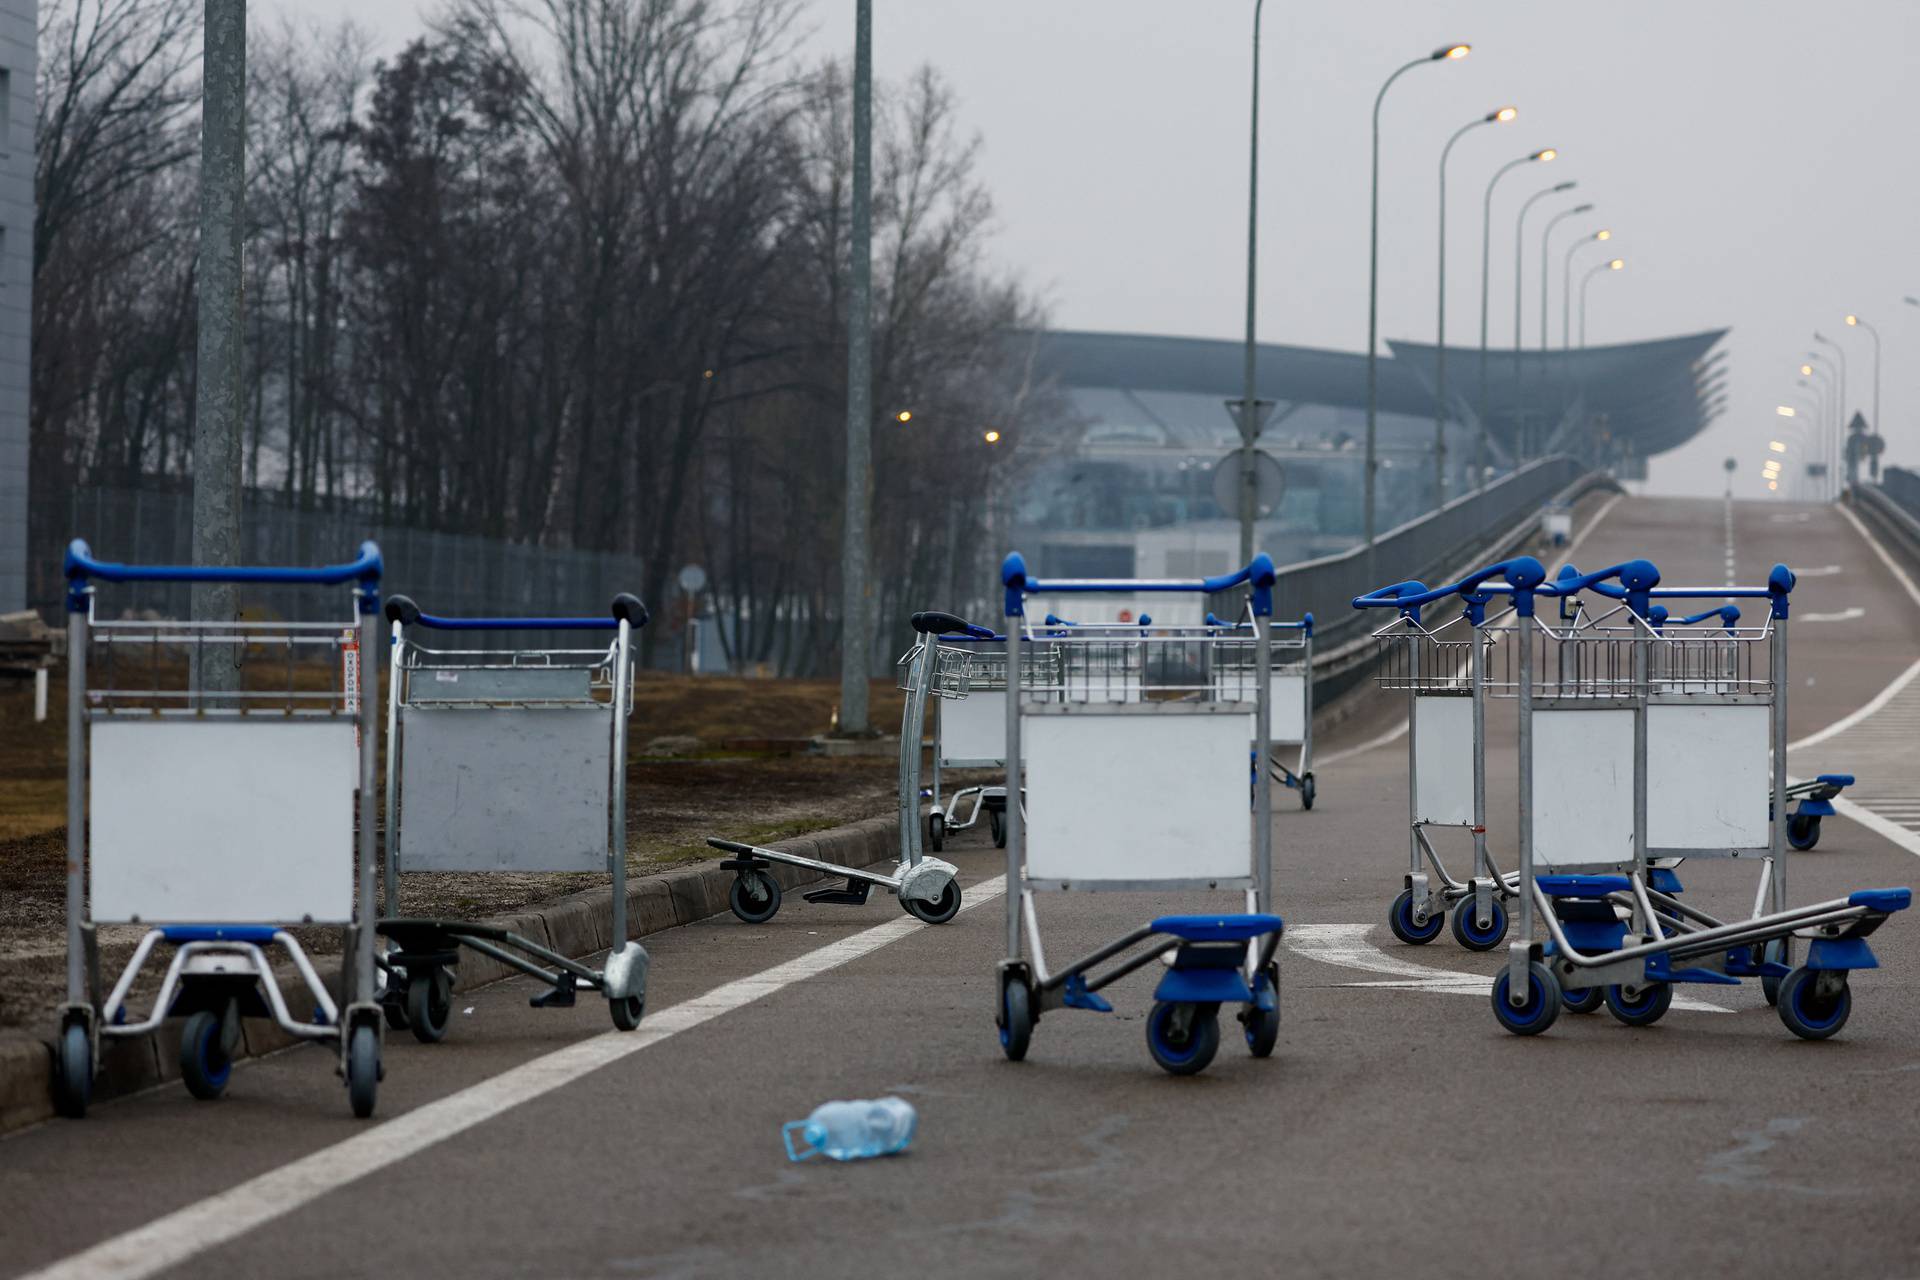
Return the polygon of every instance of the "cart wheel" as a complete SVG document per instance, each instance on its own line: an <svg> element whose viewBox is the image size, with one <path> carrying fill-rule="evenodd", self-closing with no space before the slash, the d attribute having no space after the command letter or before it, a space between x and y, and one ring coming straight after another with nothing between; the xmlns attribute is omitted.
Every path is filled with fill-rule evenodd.
<svg viewBox="0 0 1920 1280"><path fill-rule="evenodd" d="M1412 889L1402 891L1395 899L1389 911L1389 922L1391 930L1399 940L1410 945L1423 945L1437 938L1446 924L1444 910L1434 910L1423 924L1415 924L1412 911Z"/></svg>
<svg viewBox="0 0 1920 1280"><path fill-rule="evenodd" d="M416 1039L423 1044L439 1043L447 1032L451 1008L451 983L444 970L437 965L410 976L406 996L406 1021Z"/></svg>
<svg viewBox="0 0 1920 1280"><path fill-rule="evenodd" d="M202 1102L220 1098L231 1076L232 1059L221 1047L221 1016L209 1010L199 1010L188 1017L182 1030L179 1048L179 1060L182 1080L191 1095Z"/></svg>
<svg viewBox="0 0 1920 1280"><path fill-rule="evenodd" d="M1781 940L1775 939L1764 944L1760 951L1762 962L1786 964L1790 962L1790 954ZM1761 981L1763 994L1768 1004L1777 1006L1779 991L1784 978L1763 974Z"/></svg>
<svg viewBox="0 0 1920 1280"><path fill-rule="evenodd" d="M1851 995L1843 973L1839 993L1823 997L1817 993L1818 972L1800 966L1781 980L1777 1010L1784 1025L1797 1036L1809 1040L1822 1040L1835 1034L1847 1023L1851 1008Z"/></svg>
<svg viewBox="0 0 1920 1280"><path fill-rule="evenodd" d="M614 1026L621 1031L633 1031L639 1026L644 1012L644 997L637 995L630 995L609 1000L609 1006Z"/></svg>
<svg viewBox="0 0 1920 1280"><path fill-rule="evenodd" d="M929 924L943 924L952 920L961 907L962 891L956 881L949 879L938 898L931 900L908 898L901 898L902 905L908 913Z"/></svg>
<svg viewBox="0 0 1920 1280"><path fill-rule="evenodd" d="M400 993L388 995L382 999L382 1012L387 1025L392 1030L399 1031L408 1029L409 1017L406 1006L406 998L409 993L408 989L404 988Z"/></svg>
<svg viewBox="0 0 1920 1280"><path fill-rule="evenodd" d="M781 888L777 881L765 871L754 870L738 874L729 892L729 907L741 921L751 924L765 923L774 917L781 904Z"/></svg>
<svg viewBox="0 0 1920 1280"><path fill-rule="evenodd" d="M989 813L990 830L996 848L1004 849L1007 844L1007 827L1004 815L1000 810L994 810Z"/></svg>
<svg viewBox="0 0 1920 1280"><path fill-rule="evenodd" d="M1820 832L1820 816L1795 814L1789 817L1787 828L1787 837L1789 845L1796 851L1809 851L1817 845Z"/></svg>
<svg viewBox="0 0 1920 1280"><path fill-rule="evenodd" d="M1588 1014L1596 1011L1605 1003L1606 991L1602 986L1578 990L1562 990L1562 1006L1564 1011L1571 1014Z"/></svg>
<svg viewBox="0 0 1920 1280"><path fill-rule="evenodd" d="M347 1083L351 1108L356 1118L369 1118L374 1112L380 1073L380 1050L378 1033L373 1026L362 1024L351 1028L347 1065Z"/></svg>
<svg viewBox="0 0 1920 1280"><path fill-rule="evenodd" d="M1496 1018L1505 1029L1517 1035L1533 1035L1544 1031L1552 1025L1561 1010L1562 1001L1558 980L1545 965L1537 961L1529 963L1527 1003L1517 1008L1509 1002L1510 976L1504 965L1495 982L1492 993L1492 1005Z"/></svg>
<svg viewBox="0 0 1920 1280"><path fill-rule="evenodd" d="M1314 776L1311 772L1302 776L1300 784L1300 793L1302 808L1306 810L1311 810L1315 804L1316 790Z"/></svg>
<svg viewBox="0 0 1920 1280"><path fill-rule="evenodd" d="M68 1025L61 1036L57 1057L57 1101L60 1114L75 1119L84 1118L90 1100L93 1070L90 1040L86 1026L76 1022Z"/></svg>
<svg viewBox="0 0 1920 1280"><path fill-rule="evenodd" d="M1001 1016L999 1030L1000 1043L1007 1058L1012 1061L1022 1061L1026 1055L1035 1023L1031 1008L1031 995L1024 981L1015 978L1003 982Z"/></svg>
<svg viewBox="0 0 1920 1280"><path fill-rule="evenodd" d="M1280 1013L1278 1008L1263 1010L1256 1004L1249 1004L1241 1014L1244 1036L1251 1055L1256 1058L1268 1058L1276 1048L1280 1027ZM1270 964L1263 973L1269 988L1278 993L1278 966Z"/></svg>
<svg viewBox="0 0 1920 1280"><path fill-rule="evenodd" d="M1671 984L1656 983L1642 988L1637 996L1629 998L1622 986L1617 985L1606 987L1605 998L1609 1012L1621 1023L1631 1026L1648 1026L1658 1021L1670 1008L1673 996Z"/></svg>
<svg viewBox="0 0 1920 1280"><path fill-rule="evenodd" d="M1472 951L1488 951L1499 945L1506 935L1508 928L1508 916L1501 902L1496 898L1490 904L1489 925L1483 930L1475 922L1476 906L1471 896L1456 904L1451 921L1453 935L1462 946Z"/></svg>
<svg viewBox="0 0 1920 1280"><path fill-rule="evenodd" d="M1219 1035L1216 1005L1160 1001L1154 1005L1147 1022L1146 1036L1150 1053L1156 1063L1171 1075L1196 1075L1210 1064L1218 1049ZM1186 1025L1182 1028L1178 1025L1184 1012Z"/></svg>
<svg viewBox="0 0 1920 1280"><path fill-rule="evenodd" d="M930 814L928 820L928 844L932 851L939 852L943 850L946 831L946 821L943 813L937 811Z"/></svg>

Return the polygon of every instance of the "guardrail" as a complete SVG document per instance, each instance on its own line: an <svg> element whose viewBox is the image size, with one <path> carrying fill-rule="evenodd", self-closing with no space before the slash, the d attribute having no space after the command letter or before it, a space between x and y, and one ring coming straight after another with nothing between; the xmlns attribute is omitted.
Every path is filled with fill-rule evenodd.
<svg viewBox="0 0 1920 1280"><path fill-rule="evenodd" d="M1913 562L1920 563L1920 476L1897 469L1886 469L1880 484L1856 484L1848 490L1849 499L1859 513Z"/></svg>

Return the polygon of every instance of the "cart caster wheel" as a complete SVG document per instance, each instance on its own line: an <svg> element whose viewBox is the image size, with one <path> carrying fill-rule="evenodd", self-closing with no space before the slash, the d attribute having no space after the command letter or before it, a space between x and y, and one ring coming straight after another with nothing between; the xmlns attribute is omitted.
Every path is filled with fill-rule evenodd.
<svg viewBox="0 0 1920 1280"><path fill-rule="evenodd" d="M189 1016L182 1029L179 1048L179 1062L182 1080L190 1094L201 1101L213 1101L221 1096L230 1078L232 1067L231 1057L221 1048L221 1017L206 1009Z"/></svg>
<svg viewBox="0 0 1920 1280"><path fill-rule="evenodd" d="M1823 1040L1835 1034L1847 1023L1851 1009L1851 994L1843 972L1837 993L1823 996L1816 991L1819 972L1802 967L1795 969L1780 982L1777 1011L1784 1025L1797 1036L1809 1040Z"/></svg>
<svg viewBox="0 0 1920 1280"><path fill-rule="evenodd" d="M1564 1011L1571 1014L1589 1014L1598 1010L1605 1003L1606 991L1602 986L1562 992L1562 1006Z"/></svg>
<svg viewBox="0 0 1920 1280"><path fill-rule="evenodd" d="M618 1030L626 1032L635 1030L640 1024L644 1011L644 997L636 995L630 995L609 1000L609 1007L613 1023Z"/></svg>
<svg viewBox="0 0 1920 1280"><path fill-rule="evenodd" d="M929 815L928 822L928 844L931 850L935 852L943 851L946 832L946 821L944 815L937 811Z"/></svg>
<svg viewBox="0 0 1920 1280"><path fill-rule="evenodd" d="M729 893L729 904L732 911L741 921L750 924L766 923L775 916L781 904L782 891L777 881L765 871L756 870L737 875Z"/></svg>
<svg viewBox="0 0 1920 1280"><path fill-rule="evenodd" d="M906 912L926 923L936 925L950 922L960 909L962 902L962 891L956 880L947 880L939 897L931 900L907 898L900 899Z"/></svg>
<svg viewBox="0 0 1920 1280"><path fill-rule="evenodd" d="M1035 1023L1032 1011L1031 993L1023 980L1009 979L1003 983L999 1038L1006 1057L1012 1061L1022 1061L1027 1053Z"/></svg>
<svg viewBox="0 0 1920 1280"><path fill-rule="evenodd" d="M1007 844L1007 826L1003 812L996 810L989 813L989 820L991 833L995 847L1003 850Z"/></svg>
<svg viewBox="0 0 1920 1280"><path fill-rule="evenodd" d="M370 1117L375 1108L380 1072L380 1049L378 1033L373 1026L363 1024L351 1028L347 1061L347 1084L351 1109L355 1117L363 1119Z"/></svg>
<svg viewBox="0 0 1920 1280"><path fill-rule="evenodd" d="M84 1118L90 1100L93 1070L90 1040L86 1027L77 1022L68 1025L61 1036L57 1058L57 1101L60 1114L73 1119Z"/></svg>
<svg viewBox="0 0 1920 1280"><path fill-rule="evenodd" d="M451 979L444 969L435 966L424 972L410 976L406 996L406 1022L415 1038L423 1044L438 1043L446 1036L451 1010Z"/></svg>
<svg viewBox="0 0 1920 1280"><path fill-rule="evenodd" d="M1623 987L1617 985L1606 987L1605 1000L1609 1011L1619 1022L1631 1026L1648 1026L1658 1021L1670 1008L1673 996L1671 984L1655 983L1643 988L1637 996L1628 998Z"/></svg>
<svg viewBox="0 0 1920 1280"><path fill-rule="evenodd" d="M1240 1015L1244 1035L1250 1054L1255 1058L1268 1058L1277 1045L1280 1028L1280 1013L1278 1008L1263 1010L1256 1004L1248 1004ZM1270 965L1263 975L1267 989L1273 991L1277 1001L1278 987L1278 967Z"/></svg>
<svg viewBox="0 0 1920 1280"><path fill-rule="evenodd" d="M1389 912L1390 929L1399 940L1410 945L1423 945L1436 939L1446 924L1444 911L1435 908L1424 923L1415 924L1412 908L1413 899L1411 888L1402 891L1394 901Z"/></svg>
<svg viewBox="0 0 1920 1280"><path fill-rule="evenodd" d="M1546 966L1536 961L1529 964L1527 1002L1517 1008L1509 1002L1510 978L1508 970L1503 967L1495 982L1492 993L1492 1007L1497 1020L1507 1030L1517 1035L1534 1035L1547 1030L1557 1018L1563 1004L1558 980Z"/></svg>
<svg viewBox="0 0 1920 1280"><path fill-rule="evenodd" d="M1489 922L1486 928L1480 928L1475 921L1476 909L1474 901L1470 897L1460 901L1455 907L1451 922L1453 935L1463 948L1474 951L1488 951L1499 945L1508 932L1508 916L1501 902L1496 898L1490 904Z"/></svg>
<svg viewBox="0 0 1920 1280"><path fill-rule="evenodd" d="M1790 963L1790 954L1780 940L1776 939L1765 943L1760 952L1761 959L1765 962L1786 964ZM1761 979L1761 987L1767 1003L1777 1007L1779 991L1784 978L1764 974Z"/></svg>
<svg viewBox="0 0 1920 1280"><path fill-rule="evenodd" d="M1195 1075L1207 1067L1217 1052L1219 1041L1217 1006L1163 1001L1155 1004L1147 1022L1146 1035L1150 1054L1161 1068L1174 1075ZM1185 1028L1179 1025L1183 1018L1184 1014Z"/></svg>
<svg viewBox="0 0 1920 1280"><path fill-rule="evenodd" d="M1303 810L1309 810L1313 808L1316 796L1316 789L1314 777L1310 772L1302 777L1300 784L1300 797Z"/></svg>
<svg viewBox="0 0 1920 1280"><path fill-rule="evenodd" d="M1811 850L1818 844L1821 820L1819 816L1794 814L1790 816L1787 825L1787 840L1792 849L1803 852Z"/></svg>

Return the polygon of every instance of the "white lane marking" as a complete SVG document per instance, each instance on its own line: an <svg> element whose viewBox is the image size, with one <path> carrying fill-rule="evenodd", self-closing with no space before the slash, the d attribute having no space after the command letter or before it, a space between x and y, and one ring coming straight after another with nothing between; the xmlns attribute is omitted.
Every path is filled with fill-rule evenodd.
<svg viewBox="0 0 1920 1280"><path fill-rule="evenodd" d="M1368 740L1328 754L1315 760L1316 768L1323 768L1389 744L1404 736L1409 728L1409 722L1404 720L1394 727Z"/></svg>
<svg viewBox="0 0 1920 1280"><path fill-rule="evenodd" d="M1847 621L1865 616L1865 609L1858 607L1849 607L1837 613L1809 613L1797 615L1793 621L1805 623L1822 623Z"/></svg>
<svg viewBox="0 0 1920 1280"><path fill-rule="evenodd" d="M1916 605L1920 607L1920 589L1901 565L1896 562L1880 542L1857 516L1847 506L1840 506L1836 509L1854 528L1867 543L1876 556L1902 586L1908 596Z"/></svg>
<svg viewBox="0 0 1920 1280"><path fill-rule="evenodd" d="M1797 579L1838 575L1843 571L1840 565L1828 565L1819 567L1813 567L1793 570Z"/></svg>
<svg viewBox="0 0 1920 1280"><path fill-rule="evenodd" d="M171 1268L275 1220L327 1194L608 1065L798 983L865 956L928 925L905 915L650 1015L635 1032L608 1031L543 1056L113 1238L31 1274L23 1280L138 1280ZM962 912L1001 896L1005 883L1004 875L967 889Z"/></svg>
<svg viewBox="0 0 1920 1280"><path fill-rule="evenodd" d="M1490 996L1493 985L1492 977L1443 969L1415 963L1388 954L1370 941L1374 926L1360 924L1293 925L1282 935L1289 949L1306 958L1335 966L1393 975L1394 981L1349 982L1334 985L1347 988L1394 989ZM1673 1008L1705 1012L1731 1012L1721 1006L1687 996L1675 996Z"/></svg>
<svg viewBox="0 0 1920 1280"><path fill-rule="evenodd" d="M1626 495L1621 492L1611 496L1595 513L1591 521L1577 533L1566 548L1562 563L1568 563L1589 534L1598 527L1612 510Z"/></svg>
<svg viewBox="0 0 1920 1280"><path fill-rule="evenodd" d="M1831 801L1836 813L1853 821L1913 855L1920 856L1920 834L1854 801L1838 796ZM1789 786L1797 780L1789 777Z"/></svg>
<svg viewBox="0 0 1920 1280"><path fill-rule="evenodd" d="M1789 744L1787 750L1792 752L1823 742L1846 731L1877 713L1920 676L1920 660L1917 660L1866 704L1831 725Z"/></svg>

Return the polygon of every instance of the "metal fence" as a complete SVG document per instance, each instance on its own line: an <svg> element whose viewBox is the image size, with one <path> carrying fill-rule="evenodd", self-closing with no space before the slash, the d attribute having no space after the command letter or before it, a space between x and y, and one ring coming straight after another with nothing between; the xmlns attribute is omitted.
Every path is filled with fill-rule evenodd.
<svg viewBox="0 0 1920 1280"><path fill-rule="evenodd" d="M358 512L306 512L251 495L242 513L240 559L250 564L307 565L350 561L364 539L378 542L385 561L384 592L409 594L427 611L444 615L492 616L589 614L603 611L617 592L641 593L641 563L637 557L600 552L543 548L468 535L442 533L381 524ZM102 558L125 563L190 564L192 501L190 493L95 489L74 492L69 528ZM242 596L242 608L289 621L321 621L341 617L347 606L341 591L283 590ZM114 585L100 607L115 617L128 610L170 617L189 616L187 585L131 583ZM57 570L57 556L49 554L40 568Z"/></svg>
<svg viewBox="0 0 1920 1280"><path fill-rule="evenodd" d="M1920 473L1898 467L1883 468L1879 485L1884 494L1890 498L1916 520L1920 520Z"/></svg>

